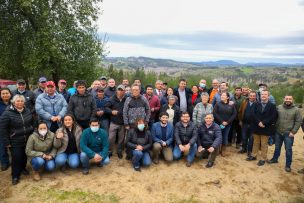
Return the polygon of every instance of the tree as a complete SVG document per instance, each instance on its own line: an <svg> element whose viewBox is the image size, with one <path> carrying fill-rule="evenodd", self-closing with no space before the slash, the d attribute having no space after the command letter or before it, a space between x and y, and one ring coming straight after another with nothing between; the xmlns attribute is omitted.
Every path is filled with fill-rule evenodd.
<svg viewBox="0 0 304 203"><path fill-rule="evenodd" d="M99 4L103 0L66 0L62 1L58 0L20 0L16 1L6 0L0 0L0 11L1 15L0 22L0 75L4 77L15 79L19 78L30 79L36 78L44 74L57 82L61 77L71 81L75 79L87 79L94 74L96 68L99 64L102 56L104 42L97 36L97 28L95 24L99 14Z"/></svg>

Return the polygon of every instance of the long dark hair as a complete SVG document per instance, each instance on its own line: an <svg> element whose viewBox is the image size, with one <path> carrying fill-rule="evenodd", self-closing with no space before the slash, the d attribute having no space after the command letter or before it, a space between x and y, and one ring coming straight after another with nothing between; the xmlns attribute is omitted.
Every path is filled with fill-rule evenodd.
<svg viewBox="0 0 304 203"><path fill-rule="evenodd" d="M10 93L11 97L9 98L9 102L10 104L10 100L11 100L13 96L12 93L9 88L3 87L5 88L1 88L0 91L0 101L4 102L3 101L1 97L1 95L2 91L6 90Z"/></svg>
<svg viewBox="0 0 304 203"><path fill-rule="evenodd" d="M76 121L75 117L71 114L69 114L69 113L65 115L62 120L63 123L62 128L66 130L67 129L64 124L64 119L69 116L70 117L71 117L73 121L72 128L72 132L75 132L76 127L79 126L77 122Z"/></svg>

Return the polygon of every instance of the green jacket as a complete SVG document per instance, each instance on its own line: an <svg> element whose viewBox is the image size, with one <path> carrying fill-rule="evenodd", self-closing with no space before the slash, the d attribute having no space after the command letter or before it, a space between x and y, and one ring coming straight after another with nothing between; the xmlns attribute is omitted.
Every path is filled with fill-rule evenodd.
<svg viewBox="0 0 304 203"><path fill-rule="evenodd" d="M27 142L26 147L26 154L28 157L28 161L30 161L35 157L42 157L43 154L51 155L54 158L56 155L57 149L53 147L54 135L53 133L49 131L46 136L46 139L44 140L40 139L37 133L35 132L31 135L30 136Z"/></svg>
<svg viewBox="0 0 304 203"><path fill-rule="evenodd" d="M96 133L93 133L90 128L88 128L84 130L81 136L80 143L80 147L82 152L86 153L87 155L90 159L94 158L95 154L98 153L104 160L108 155L109 146L108 139L108 135L106 131L100 128Z"/></svg>
<svg viewBox="0 0 304 203"><path fill-rule="evenodd" d="M293 132L291 133L296 134L301 125L302 121L302 117L300 112L298 108L294 105L293 105L289 107L283 104L277 107L278 113L278 119L276 125L276 131L281 134L288 132Z"/></svg>

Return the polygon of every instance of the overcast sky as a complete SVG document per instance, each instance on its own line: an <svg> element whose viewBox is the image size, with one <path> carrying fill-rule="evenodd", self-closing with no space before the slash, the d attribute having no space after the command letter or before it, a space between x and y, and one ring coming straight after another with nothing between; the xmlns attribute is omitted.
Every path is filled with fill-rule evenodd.
<svg viewBox="0 0 304 203"><path fill-rule="evenodd" d="M103 35L107 33L108 41L107 45L110 56L120 56L124 57L133 56L144 56L156 58L168 58L183 61L210 61L228 59L240 62L267 62L304 63L304 0L180 0L104 0L102 6L103 12L98 22L99 32Z"/></svg>

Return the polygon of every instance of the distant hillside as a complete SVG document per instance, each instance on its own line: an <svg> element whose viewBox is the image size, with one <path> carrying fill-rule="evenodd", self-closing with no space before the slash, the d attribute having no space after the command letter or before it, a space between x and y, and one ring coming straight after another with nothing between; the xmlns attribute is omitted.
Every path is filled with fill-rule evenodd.
<svg viewBox="0 0 304 203"><path fill-rule="evenodd" d="M141 67L150 68L180 68L187 69L208 68L235 67L249 66L250 67L281 67L300 66L304 67L304 64L295 64L293 65L289 64L275 63L271 62L267 63L250 63L242 64L232 60L207 61L197 62L185 62L177 61L169 59L160 59L145 57L107 57L103 62L105 65L112 64L117 68L130 68L132 69Z"/></svg>

